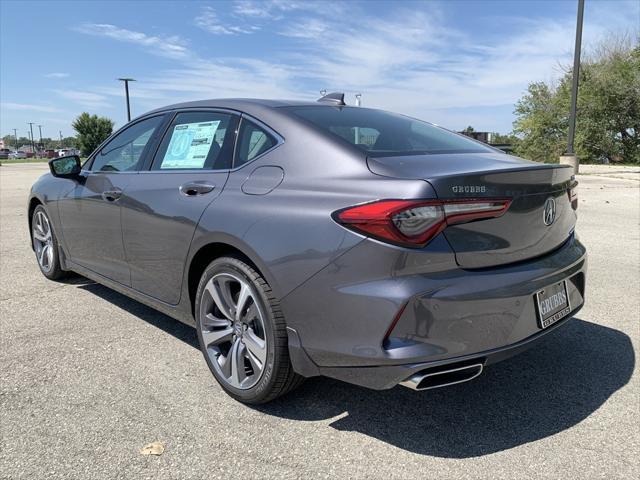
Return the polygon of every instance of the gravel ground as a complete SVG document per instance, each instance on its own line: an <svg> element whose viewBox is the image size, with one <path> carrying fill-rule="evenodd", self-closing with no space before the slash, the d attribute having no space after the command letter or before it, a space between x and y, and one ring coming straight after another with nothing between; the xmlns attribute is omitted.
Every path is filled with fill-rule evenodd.
<svg viewBox="0 0 640 480"><path fill-rule="evenodd" d="M293 394L266 406L251 409L232 400L217 386L200 355L194 330L106 288L77 277L65 283L49 282L40 274L28 243L25 203L30 185L47 168L42 164L0 166L0 478L148 479L227 478L432 478L481 479L546 478L639 478L640 444L638 378L634 363L640 335L640 173L636 170L600 167L581 176L578 233L590 252L587 303L576 319L549 336L548 341L517 357L490 368L477 380L449 388L418 393L399 387L381 393L326 379L311 379ZM152 441L161 441L166 448L161 456L142 456L138 450Z"/></svg>

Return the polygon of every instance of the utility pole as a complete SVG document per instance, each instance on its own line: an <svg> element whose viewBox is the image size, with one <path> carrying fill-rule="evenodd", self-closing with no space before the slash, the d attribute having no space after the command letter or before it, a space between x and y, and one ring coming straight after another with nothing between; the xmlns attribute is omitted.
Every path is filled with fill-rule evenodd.
<svg viewBox="0 0 640 480"><path fill-rule="evenodd" d="M63 147L63 138L61 130L59 130L60 145L60 149L64 148Z"/></svg>
<svg viewBox="0 0 640 480"><path fill-rule="evenodd" d="M127 117L129 123L131 120L130 106L129 91L129 82L133 82L137 80L130 78L118 78L118 80L124 82L125 88L126 101L127 111Z"/></svg>
<svg viewBox="0 0 640 480"><path fill-rule="evenodd" d="M572 76L572 89L570 113L569 119L568 140L567 153L560 157L560 163L572 165L574 169L574 173L578 174L579 164L579 160L575 154L574 149L575 130L578 92L580 67L581 47L582 34L584 10L584 0L578 0L578 5L575 42L574 55L574 60Z"/></svg>
<svg viewBox="0 0 640 480"><path fill-rule="evenodd" d="M13 130L14 132L15 143L16 147L16 151L18 150L19 146L18 144L17 129L14 128Z"/></svg>
<svg viewBox="0 0 640 480"><path fill-rule="evenodd" d="M35 151L35 146L33 138L33 122L28 122L28 123L30 127L30 137L32 149L32 151L35 157L36 152Z"/></svg>
<svg viewBox="0 0 640 480"><path fill-rule="evenodd" d="M42 150L44 149L44 147L42 139L42 125L38 125L39 130L40 144L39 148Z"/></svg>

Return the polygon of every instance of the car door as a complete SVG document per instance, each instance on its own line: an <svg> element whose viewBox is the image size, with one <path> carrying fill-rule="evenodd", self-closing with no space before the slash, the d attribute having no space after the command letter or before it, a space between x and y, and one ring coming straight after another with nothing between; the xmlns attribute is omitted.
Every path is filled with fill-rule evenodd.
<svg viewBox="0 0 640 480"><path fill-rule="evenodd" d="M131 284L134 289L169 304L176 305L179 301L186 258L198 222L206 207L220 195L227 180L232 161L238 118L234 113L220 110L178 112L170 123L148 168L140 173L125 189L121 200L124 247L131 273Z"/></svg>
<svg viewBox="0 0 640 480"><path fill-rule="evenodd" d="M71 261L124 285L130 286L130 273L126 259L122 236L121 215L121 195L131 181L137 174L156 132L163 121L164 115L158 115L138 121L119 132L95 153L87 164L74 188L64 196L58 203L64 240L67 252Z"/></svg>

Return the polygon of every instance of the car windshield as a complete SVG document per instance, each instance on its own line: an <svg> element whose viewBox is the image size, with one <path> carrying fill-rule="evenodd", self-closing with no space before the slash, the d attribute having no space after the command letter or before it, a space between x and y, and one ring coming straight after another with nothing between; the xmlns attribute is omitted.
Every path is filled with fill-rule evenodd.
<svg viewBox="0 0 640 480"><path fill-rule="evenodd" d="M424 154L496 152L491 148L475 141L428 123L401 115L374 109L354 107L329 107L318 106L284 107L296 116L305 120L364 151L370 156L384 156Z"/></svg>

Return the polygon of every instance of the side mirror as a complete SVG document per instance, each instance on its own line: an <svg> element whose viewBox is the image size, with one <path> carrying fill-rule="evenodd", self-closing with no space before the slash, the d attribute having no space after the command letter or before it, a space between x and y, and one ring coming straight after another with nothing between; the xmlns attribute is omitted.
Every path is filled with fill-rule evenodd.
<svg viewBox="0 0 640 480"><path fill-rule="evenodd" d="M75 178L81 173L81 161L79 156L75 155L65 156L66 157L54 158L48 162L51 172L54 177L65 178Z"/></svg>

